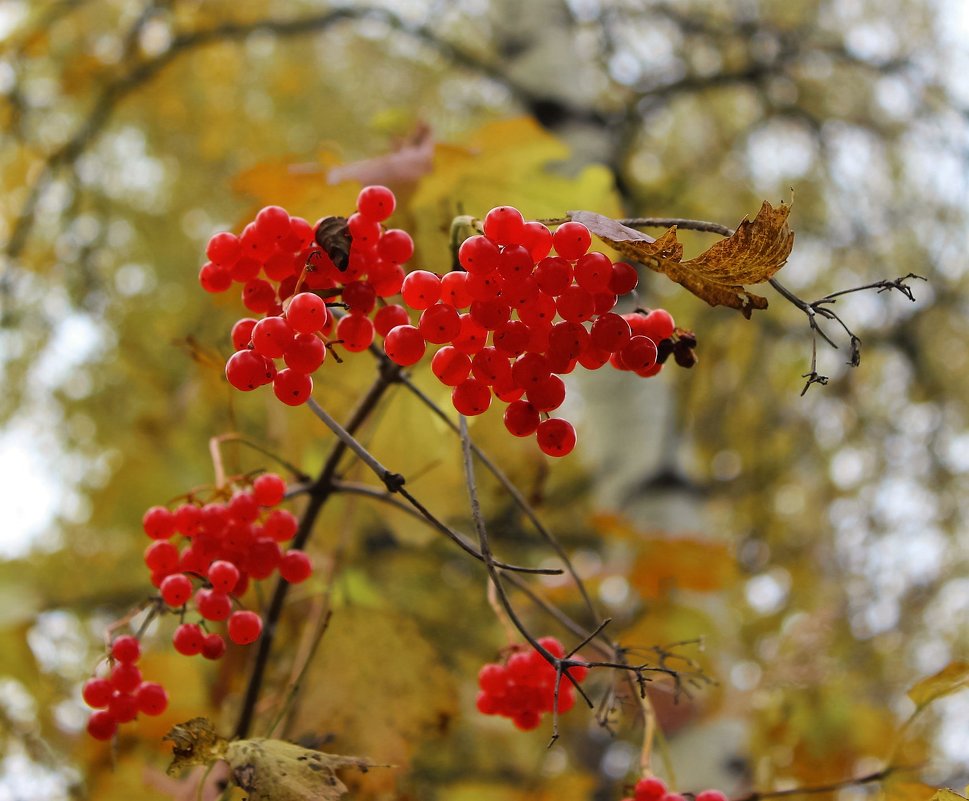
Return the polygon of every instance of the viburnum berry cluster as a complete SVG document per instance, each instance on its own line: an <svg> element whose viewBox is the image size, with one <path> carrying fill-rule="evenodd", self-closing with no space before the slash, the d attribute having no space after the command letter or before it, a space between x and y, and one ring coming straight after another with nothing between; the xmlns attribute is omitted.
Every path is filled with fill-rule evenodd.
<svg viewBox="0 0 969 801"><path fill-rule="evenodd" d="M286 482L276 474L264 473L226 500L202 504L191 499L173 509L163 506L153 506L143 514L143 530L153 541L145 551L144 560L151 573L151 582L160 592L159 605L180 615L181 622L173 633L173 646L179 654L215 660L222 658L227 648L223 634L210 630L212 624L225 622L228 638L237 645L249 645L260 638L263 622L258 613L239 607L251 580L264 580L276 573L291 584L304 581L313 573L309 555L298 549L281 550L280 545L294 538L299 520L288 510L277 508L286 495ZM119 723L135 719L139 710L159 715L165 704L155 713L132 701L125 697L140 685L130 677L141 649L137 639L127 636L116 639L110 657L117 663L108 679L91 679L93 696L83 695L90 706L99 709L110 703L105 712L96 712L89 721L89 732L97 739L109 739ZM116 692L105 702L103 684L107 680ZM161 685L151 685L143 694L165 693ZM186 620L194 611L199 620Z"/></svg>
<svg viewBox="0 0 969 801"><path fill-rule="evenodd" d="M687 801L686 797L679 793L669 791L666 785L661 779L650 776L638 780L634 787L633 796L625 798L621 801ZM726 797L721 791L710 789L696 794L693 801L727 801Z"/></svg>
<svg viewBox="0 0 969 801"><path fill-rule="evenodd" d="M319 221L315 227L275 205L263 208L238 236L226 231L213 235L205 249L209 260L200 270L201 287L211 292L227 291L234 283L242 284L242 302L248 310L265 316L241 318L232 328L231 336L235 352L226 363L226 376L233 387L247 392L270 382L278 399L289 405L300 405L308 399L313 389L312 375L324 363L332 336L348 353L366 350L373 341L375 328L384 334L401 321L384 307L377 311L377 300L399 294L405 278L403 266L413 256L414 246L410 235L400 229L386 229L380 224L393 213L396 203L393 193L381 186L367 187L358 195L357 211L348 218L330 217ZM324 298L339 298L348 312L337 323ZM281 358L285 367L276 365Z"/></svg>
<svg viewBox="0 0 969 801"><path fill-rule="evenodd" d="M271 382L278 399L293 406L304 403L312 393L312 374L324 363L328 347L339 345L348 352L365 351L379 334L386 355L399 366L413 366L425 356L429 344L438 348L431 361L432 372L451 392L453 407L468 417L487 412L494 396L506 404L503 424L517 437L535 436L543 453L562 457L573 450L577 435L568 420L550 415L566 400L563 376L579 365L592 370L607 364L646 378L657 374L671 354L680 365L693 365L693 334L675 328L673 318L663 309L613 313L619 297L634 291L639 279L633 266L589 250L593 237L584 225L570 220L553 231L540 222L528 222L511 206L494 207L483 219L482 233L463 240L457 255L461 269L441 275L418 269L405 274L404 265L414 254L413 240L405 231L381 225L395 211L396 199L387 187L368 186L358 196L357 211L348 218L326 217L314 226L276 206L264 207L238 237L225 231L210 238L199 279L206 290L216 292L241 282L243 305L265 317L240 319L232 328L234 351L225 368L232 386L247 391ZM347 312L336 322L325 298L337 299ZM401 303L386 302L399 293Z"/></svg>
<svg viewBox="0 0 969 801"><path fill-rule="evenodd" d="M82 687L82 697L86 704L95 710L88 721L87 730L92 737L99 740L109 740L116 732L119 724L131 721L140 713L154 716L162 714L168 706L168 695L162 685L144 680L137 664L141 655L140 642L135 636L123 635L116 638L111 644L109 654L110 671L106 677L92 677Z"/></svg>
<svg viewBox="0 0 969 801"><path fill-rule="evenodd" d="M478 673L479 693L477 699L477 710L488 715L500 715L511 719L518 729L526 731L539 727L542 713L553 712L556 670L538 651L527 646L513 646L505 661L485 664ZM575 690L569 679L563 676L559 688L557 711L561 714L571 709L575 703ZM543 637L537 642L556 658L561 658L566 654L562 645L555 637ZM579 683L585 680L589 668L579 665L568 668L567 672Z"/></svg>

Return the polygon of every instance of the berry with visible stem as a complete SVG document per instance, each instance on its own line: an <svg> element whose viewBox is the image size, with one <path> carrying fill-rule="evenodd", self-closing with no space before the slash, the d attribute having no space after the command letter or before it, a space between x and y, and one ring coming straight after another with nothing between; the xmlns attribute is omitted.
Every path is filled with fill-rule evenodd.
<svg viewBox="0 0 969 801"><path fill-rule="evenodd" d="M321 330L326 323L329 315L325 302L321 297L309 292L301 292L291 299L286 309L286 319L290 327L298 334L311 334Z"/></svg>
<svg viewBox="0 0 969 801"><path fill-rule="evenodd" d="M250 611L236 611L229 617L228 630L229 637L235 644L242 645L250 644L258 639L262 631L262 621L258 614Z"/></svg>
<svg viewBox="0 0 969 801"><path fill-rule="evenodd" d="M655 777L646 777L638 780L634 788L635 801L659 801L667 792L667 786L662 780Z"/></svg>
<svg viewBox="0 0 969 801"><path fill-rule="evenodd" d="M197 624L191 623L183 623L177 627L173 635L173 644L177 652L186 656L193 656L201 652L205 636L202 630Z"/></svg>
<svg viewBox="0 0 969 801"><path fill-rule="evenodd" d="M134 693L137 705L139 711L150 716L154 716L161 715L166 709L168 705L168 695L164 688L160 684L152 682L143 682Z"/></svg>
<svg viewBox="0 0 969 801"><path fill-rule="evenodd" d="M573 262L582 257L588 250L591 244L591 234L586 226L578 222L570 221L560 225L552 235L554 249L559 256Z"/></svg>
<svg viewBox="0 0 969 801"><path fill-rule="evenodd" d="M251 343L253 330L258 321L252 318L242 318L235 323L232 328L230 334L234 349L238 351L247 349Z"/></svg>

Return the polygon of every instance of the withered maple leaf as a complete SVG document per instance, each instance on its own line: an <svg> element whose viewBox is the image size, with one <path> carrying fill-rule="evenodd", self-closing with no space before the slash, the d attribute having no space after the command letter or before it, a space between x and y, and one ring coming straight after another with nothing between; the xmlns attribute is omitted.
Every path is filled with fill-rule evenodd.
<svg viewBox="0 0 969 801"><path fill-rule="evenodd" d="M766 200L753 220L743 219L732 236L724 238L693 259L682 261L683 248L676 236L676 226L672 227L657 239L602 215L585 211L569 212L570 219L582 223L601 240L623 255L667 276L712 306L722 305L737 309L749 319L753 310L767 308L767 299L746 291L745 285L767 282L787 261L793 246L794 234L786 223L791 206L783 203L775 208Z"/></svg>

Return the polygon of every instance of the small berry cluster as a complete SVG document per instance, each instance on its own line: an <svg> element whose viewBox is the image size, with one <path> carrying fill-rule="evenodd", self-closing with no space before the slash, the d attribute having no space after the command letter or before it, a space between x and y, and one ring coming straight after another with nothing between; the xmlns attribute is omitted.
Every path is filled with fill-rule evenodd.
<svg viewBox="0 0 969 801"><path fill-rule="evenodd" d="M110 661L113 665L107 677L89 679L83 686L82 697L86 704L95 710L88 721L87 730L92 737L99 740L107 740L114 736L120 723L132 722L139 713L153 716L162 714L168 706L168 695L164 688L158 683L144 681L137 665L141 652L139 640L132 635L123 635L112 641L110 649Z"/></svg>
<svg viewBox="0 0 969 801"><path fill-rule="evenodd" d="M634 787L634 795L621 801L687 801L686 797L679 793L668 791L666 784L660 779L653 777L647 777L639 780ZM726 797L720 790L703 790L694 796L694 801L727 801Z"/></svg>
<svg viewBox="0 0 969 801"><path fill-rule="evenodd" d="M556 670L537 650L516 645L505 662L485 664L478 673L479 693L477 699L477 708L482 714L503 716L512 719L517 728L524 731L535 729L539 725L542 713L553 712ZM560 683L557 710L560 715L575 706L575 691L571 682L564 676ZM565 654L564 648L555 637L546 637L538 640L539 644L555 657L562 658ZM587 677L588 667L574 666L566 671L579 683Z"/></svg>
<svg viewBox="0 0 969 801"><path fill-rule="evenodd" d="M384 350L393 362L407 366L415 363L424 355L426 344L442 345L430 363L437 380L452 388L453 407L466 416L480 415L490 408L492 395L508 404L503 419L508 432L519 437L535 435L540 449L549 456L564 456L573 450L576 440L574 427L565 419L549 417L565 400L566 389L561 377L579 365L593 370L607 363L646 378L660 372L657 344L674 336L674 319L664 310L620 315L612 312L619 297L636 288L639 279L633 266L590 251L591 233L582 223L566 222L552 232L540 222L526 222L518 209L503 205L488 212L483 221L483 234L468 237L460 246L457 259L463 269L440 276L421 269L408 274L401 289L405 306L421 312L417 326L405 323L406 308L397 313L403 322L385 335Z"/></svg>
<svg viewBox="0 0 969 801"><path fill-rule="evenodd" d="M363 351L373 342L375 326L384 334L393 318L375 311L377 299L399 294L406 275L402 266L413 255L414 247L410 234L398 229L386 229L380 224L391 215L397 203L392 192L384 187L372 186L360 191L356 212L347 219L329 216L313 226L277 206L264 207L238 237L228 232L215 233L205 250L209 260L200 271L200 284L209 292L227 291L234 282L242 283L242 301L248 310L265 315L260 319L248 317L237 321L230 332L235 351L226 364L226 378L236 388L247 392L270 382L279 401L292 406L303 404L313 391L312 375L326 360L328 339L334 332L334 319L324 298L339 296L349 312L336 325L335 337L349 353ZM286 367L277 368L277 360L282 359Z"/></svg>

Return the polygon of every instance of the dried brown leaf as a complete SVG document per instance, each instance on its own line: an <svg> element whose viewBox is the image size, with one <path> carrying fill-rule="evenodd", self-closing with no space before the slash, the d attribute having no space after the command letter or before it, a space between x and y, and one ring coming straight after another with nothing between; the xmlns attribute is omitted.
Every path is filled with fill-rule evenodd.
<svg viewBox="0 0 969 801"><path fill-rule="evenodd" d="M721 240L693 259L682 261L683 249L677 239L675 225L657 239L621 224L617 221L591 212L571 212L570 218L586 225L597 236L624 256L637 261L675 281L712 306L722 305L737 309L749 318L753 310L767 308L767 300L746 290L743 285L766 282L785 264L793 246L794 235L787 223L791 206L783 204L775 208L765 200L754 220L743 219L732 236Z"/></svg>

